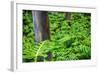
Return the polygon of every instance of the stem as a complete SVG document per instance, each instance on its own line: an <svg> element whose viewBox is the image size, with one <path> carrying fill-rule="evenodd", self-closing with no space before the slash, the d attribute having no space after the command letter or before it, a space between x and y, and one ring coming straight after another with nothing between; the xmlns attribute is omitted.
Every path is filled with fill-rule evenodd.
<svg viewBox="0 0 100 73"><path fill-rule="evenodd" d="M35 60L36 63L37 61L37 57L41 49L45 42L46 41L42 42L42 43L36 53Z"/></svg>

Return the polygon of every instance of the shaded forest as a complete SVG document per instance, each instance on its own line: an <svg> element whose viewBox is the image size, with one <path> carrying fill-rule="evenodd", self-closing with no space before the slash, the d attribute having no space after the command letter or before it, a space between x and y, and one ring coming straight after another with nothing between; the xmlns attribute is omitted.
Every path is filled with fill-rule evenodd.
<svg viewBox="0 0 100 73"><path fill-rule="evenodd" d="M23 38L22 36L23 43L22 41L23 47L22 47L23 49L22 54L23 58L23 62L39 62L56 61L61 61L78 60L84 60L91 59L91 14L89 13L84 13L72 12L71 15L71 19L69 20L66 19L65 14L64 12L48 12L49 23L50 27L50 39L42 41L41 41L38 43L35 42L34 23L33 25L33 22L32 11L30 10L23 10L23 20L22 18L23 24Z"/></svg>

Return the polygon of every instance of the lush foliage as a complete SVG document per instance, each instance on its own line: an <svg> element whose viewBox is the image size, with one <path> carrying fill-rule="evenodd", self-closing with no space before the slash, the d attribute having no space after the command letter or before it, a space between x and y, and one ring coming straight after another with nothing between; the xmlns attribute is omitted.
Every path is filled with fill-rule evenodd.
<svg viewBox="0 0 100 73"><path fill-rule="evenodd" d="M48 12L50 28L50 40L41 41L40 43L35 43L34 31L34 27L33 22L32 15L31 11L25 10L23 10L23 62L31 62L48 61L60 61L71 60L75 60L90 59L91 57L91 22L90 24L91 18L91 14L89 13L72 13L71 19L70 21L65 18L65 13L61 12Z"/></svg>

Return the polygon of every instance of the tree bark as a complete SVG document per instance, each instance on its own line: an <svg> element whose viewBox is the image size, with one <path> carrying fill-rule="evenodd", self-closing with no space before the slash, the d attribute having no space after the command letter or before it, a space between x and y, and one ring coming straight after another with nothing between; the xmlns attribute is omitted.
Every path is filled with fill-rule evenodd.
<svg viewBox="0 0 100 73"><path fill-rule="evenodd" d="M70 21L71 19L71 12L66 12L65 15L66 20Z"/></svg>
<svg viewBox="0 0 100 73"><path fill-rule="evenodd" d="M32 11L33 19L34 28L35 36L35 41L38 42L39 42L43 40L50 39L50 33L49 26L48 13L47 11Z"/></svg>

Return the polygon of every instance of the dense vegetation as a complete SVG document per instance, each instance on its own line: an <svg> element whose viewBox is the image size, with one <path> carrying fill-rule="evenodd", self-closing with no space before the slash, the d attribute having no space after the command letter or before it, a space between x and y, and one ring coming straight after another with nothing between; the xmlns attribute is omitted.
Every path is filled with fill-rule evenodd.
<svg viewBox="0 0 100 73"><path fill-rule="evenodd" d="M89 13L72 13L72 16L70 21L66 20L65 15L65 13L61 12L48 12L50 28L50 40L41 41L40 43L36 44L35 41L34 32L34 28L32 16L32 12L28 10L23 10L23 62L32 62L49 61L57 61L74 60L81 60L90 59L91 57L91 22L91 14Z"/></svg>

